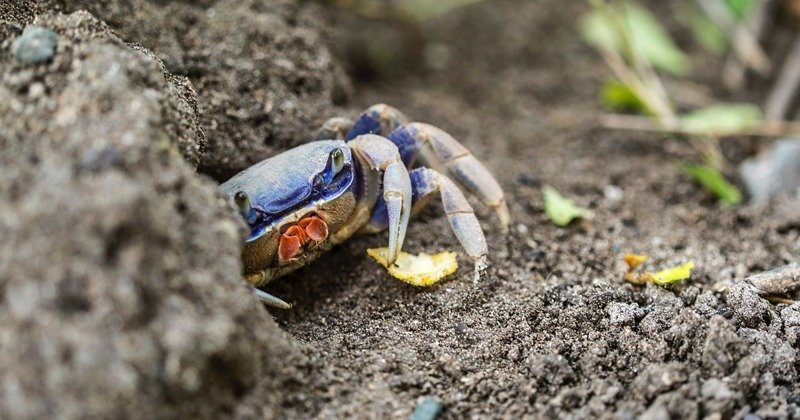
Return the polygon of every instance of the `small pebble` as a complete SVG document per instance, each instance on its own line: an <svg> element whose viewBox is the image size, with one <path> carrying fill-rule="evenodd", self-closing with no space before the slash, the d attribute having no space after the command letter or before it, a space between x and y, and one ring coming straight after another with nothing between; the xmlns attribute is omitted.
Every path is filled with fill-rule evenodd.
<svg viewBox="0 0 800 420"><path fill-rule="evenodd" d="M610 206L614 207L618 206L624 197L623 189L613 185L606 185L603 189L604 196Z"/></svg>
<svg viewBox="0 0 800 420"><path fill-rule="evenodd" d="M428 396L423 398L414 411L410 417L411 420L434 420L438 415L441 410L441 404L433 397Z"/></svg>
<svg viewBox="0 0 800 420"><path fill-rule="evenodd" d="M54 31L45 28L32 26L27 28L20 37L15 40L11 47L12 55L19 61L25 64L37 64L49 60L55 53L58 42L58 36Z"/></svg>
<svg viewBox="0 0 800 420"><path fill-rule="evenodd" d="M759 294L783 294L792 292L800 288L800 264L791 264L779 268L749 276L745 280L754 286Z"/></svg>

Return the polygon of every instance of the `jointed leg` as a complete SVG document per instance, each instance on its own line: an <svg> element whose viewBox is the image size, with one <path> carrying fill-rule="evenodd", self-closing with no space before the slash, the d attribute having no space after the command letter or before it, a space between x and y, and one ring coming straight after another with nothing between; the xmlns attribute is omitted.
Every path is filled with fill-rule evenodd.
<svg viewBox="0 0 800 420"><path fill-rule="evenodd" d="M334 117L327 120L319 130L316 135L314 140L344 140L348 132L349 132L355 123L350 118Z"/></svg>
<svg viewBox="0 0 800 420"><path fill-rule="evenodd" d="M327 120L319 130L315 136L315 140L351 140L363 134L374 134L384 136L384 137L400 126L409 122L408 118L397 109L388 105L382 104L378 104L372 106L363 112L355 121L349 118L339 117L334 117Z"/></svg>
<svg viewBox="0 0 800 420"><path fill-rule="evenodd" d="M398 127L409 122L408 118L397 109L388 105L382 104L377 104L369 108L359 116L346 136L345 140L351 140L363 134L377 134L385 137Z"/></svg>
<svg viewBox="0 0 800 420"><path fill-rule="evenodd" d="M472 208L459 188L446 176L432 169L426 168L417 168L410 172L413 192L412 213L416 213L429 202L436 193L440 194L443 207L453 231L465 251L475 262L475 281L479 279L481 271L486 268L488 249L486 239Z"/></svg>
<svg viewBox="0 0 800 420"><path fill-rule="evenodd" d="M433 168L451 175L471 193L478 197L485 204L495 209L503 231L507 233L510 220L510 216L502 188L488 169L462 145L450 135L437 127L422 123L412 123L400 127L391 133L388 138L394 142L400 150L413 150L419 153L408 153L407 165L413 165L418 158L420 165Z"/></svg>
<svg viewBox="0 0 800 420"><path fill-rule="evenodd" d="M258 298L259 297L264 304L275 307L283 309L291 309L292 305L268 293L256 288L251 288Z"/></svg>

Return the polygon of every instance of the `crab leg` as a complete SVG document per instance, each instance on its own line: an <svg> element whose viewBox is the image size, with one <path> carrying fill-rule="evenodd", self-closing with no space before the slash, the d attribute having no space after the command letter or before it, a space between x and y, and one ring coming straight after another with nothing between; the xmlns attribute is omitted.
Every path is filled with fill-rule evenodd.
<svg viewBox="0 0 800 420"><path fill-rule="evenodd" d="M385 202L388 217L389 245L388 260L389 264L394 264L402 248L411 211L412 189L408 171L402 161L395 145L388 139L374 135L367 134L359 136L350 142L350 146L364 166L374 171L383 173L383 193L382 197Z"/></svg>
<svg viewBox="0 0 800 420"><path fill-rule="evenodd" d="M361 114L352 126L350 130L344 138L348 141L364 134L377 134L382 136L386 136L400 126L409 122L409 120L405 115L395 108L385 104L378 104L370 107Z"/></svg>
<svg viewBox="0 0 800 420"><path fill-rule="evenodd" d="M481 272L487 267L488 246L483 231L468 201L456 184L446 176L430 168L417 168L410 172L413 190L413 202L412 213L417 213L425 206L436 193L440 194L442 204L452 230L465 251L475 262L475 281L479 280Z"/></svg>
<svg viewBox="0 0 800 420"><path fill-rule="evenodd" d="M397 145L407 166L413 165L419 156L421 166L428 166L451 175L471 193L476 196L486 205L494 208L504 233L508 233L508 226L510 222L510 215L502 188L491 173L472 153L446 132L429 124L419 123L412 123L400 127L389 134L388 138Z"/></svg>
<svg viewBox="0 0 800 420"><path fill-rule="evenodd" d="M348 132L350 131L354 124L352 119L341 117L334 117L327 120L319 130L316 135L314 140L344 140Z"/></svg>
<svg viewBox="0 0 800 420"><path fill-rule="evenodd" d="M260 298L263 303L271 306L283 309L291 309L292 305L268 293L256 288L252 288L255 295Z"/></svg>

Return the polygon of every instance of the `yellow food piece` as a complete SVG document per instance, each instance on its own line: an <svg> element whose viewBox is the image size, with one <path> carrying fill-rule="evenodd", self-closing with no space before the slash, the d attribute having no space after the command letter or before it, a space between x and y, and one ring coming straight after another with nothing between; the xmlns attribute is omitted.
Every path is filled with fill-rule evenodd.
<svg viewBox="0 0 800 420"><path fill-rule="evenodd" d="M652 277L652 282L659 285L668 285L683 280L688 279L691 275L691 271L694 267L693 261L690 261L682 265L676 267L672 267L658 272L654 274L646 273Z"/></svg>
<svg viewBox="0 0 800 420"><path fill-rule="evenodd" d="M367 250L368 255L387 268L389 273L396 278L407 283L417 286L430 286L444 278L452 274L457 270L458 266L456 258L456 253L447 251L432 255L421 253L417 255L409 254L401 251L394 265L388 266L387 262L388 252L388 248L384 247L382 248L375 248Z"/></svg>
<svg viewBox="0 0 800 420"><path fill-rule="evenodd" d="M624 261L628 267L628 270L631 271L646 261L649 258L645 255L627 254L624 257Z"/></svg>

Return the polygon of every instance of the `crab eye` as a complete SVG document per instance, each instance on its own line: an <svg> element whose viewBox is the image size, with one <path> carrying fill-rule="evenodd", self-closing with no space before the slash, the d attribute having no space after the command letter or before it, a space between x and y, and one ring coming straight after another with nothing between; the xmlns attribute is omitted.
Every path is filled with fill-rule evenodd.
<svg viewBox="0 0 800 420"><path fill-rule="evenodd" d="M341 149L336 149L331 152L330 156L331 164L331 170L333 175L337 174L343 169L345 162L345 156Z"/></svg>
<svg viewBox="0 0 800 420"><path fill-rule="evenodd" d="M249 225L255 223L257 218L257 214L250 204L250 200L248 195L243 191L238 191L234 196L234 200L238 208L240 213L245 219Z"/></svg>

